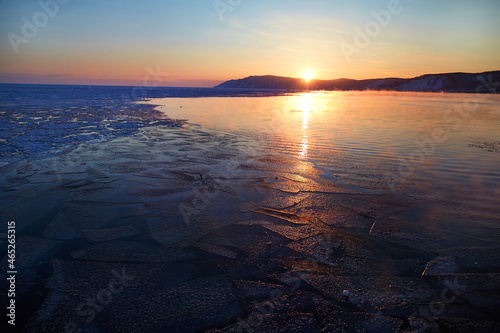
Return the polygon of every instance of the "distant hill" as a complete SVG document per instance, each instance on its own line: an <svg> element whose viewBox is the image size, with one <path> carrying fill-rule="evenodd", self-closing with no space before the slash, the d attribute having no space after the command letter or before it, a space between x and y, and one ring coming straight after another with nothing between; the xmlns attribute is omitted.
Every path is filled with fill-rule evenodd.
<svg viewBox="0 0 500 333"><path fill-rule="evenodd" d="M308 84L304 79L275 76L270 75L262 76L252 76L242 79L230 80L214 87L217 88L275 89L290 90L334 90L343 91L356 90L360 91L365 90L375 90L429 92L480 92L497 93L499 89L500 75L500 71L490 71L481 73L460 73L428 74L409 79L397 78L370 79L362 80L344 79L346 78L331 80L311 80Z"/></svg>

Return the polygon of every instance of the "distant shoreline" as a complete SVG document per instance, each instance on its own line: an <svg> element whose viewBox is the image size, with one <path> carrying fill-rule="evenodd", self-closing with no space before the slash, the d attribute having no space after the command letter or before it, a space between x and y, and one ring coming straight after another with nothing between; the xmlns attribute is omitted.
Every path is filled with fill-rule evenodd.
<svg viewBox="0 0 500 333"><path fill-rule="evenodd" d="M332 80L314 80L307 81L301 78L293 78L269 75L259 76L251 76L241 79L229 80L213 88L280 89L294 91L307 91L314 90L337 91L388 91L411 92L438 92L461 93L498 93L498 87L500 84L500 71L488 71L480 73L458 73L428 74L409 79L399 78L390 78L357 80L344 78Z"/></svg>

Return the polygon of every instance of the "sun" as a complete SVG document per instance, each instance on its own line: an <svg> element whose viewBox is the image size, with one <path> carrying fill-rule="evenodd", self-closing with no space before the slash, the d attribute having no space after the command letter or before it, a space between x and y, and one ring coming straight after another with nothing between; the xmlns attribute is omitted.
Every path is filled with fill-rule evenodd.
<svg viewBox="0 0 500 333"><path fill-rule="evenodd" d="M313 74L312 72L308 70L309 71L304 72L302 75L303 78L308 82L312 79L314 75Z"/></svg>

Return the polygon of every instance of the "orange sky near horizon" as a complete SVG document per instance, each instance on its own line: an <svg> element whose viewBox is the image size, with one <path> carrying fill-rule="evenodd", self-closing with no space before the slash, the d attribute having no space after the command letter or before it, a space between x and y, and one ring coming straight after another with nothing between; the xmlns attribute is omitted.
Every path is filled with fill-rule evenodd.
<svg viewBox="0 0 500 333"><path fill-rule="evenodd" d="M35 16L44 10L37 3L23 4L11 0L2 2L0 31L4 38L0 42L0 83L47 83L139 85L155 71L160 71L154 83L163 86L212 86L227 80L256 75L271 75L299 77L307 70L312 71L316 79L357 78L412 77L424 74L462 71L477 72L500 69L499 23L495 16L500 12L500 1L483 0L474 2L444 0L438 3L426 0L416 3L408 0L370 1L365 0L347 5L341 1L329 1L317 0L306 3L291 0L285 8L280 2L242 2L236 6L218 8L210 1L194 0L190 3L168 3L152 0L148 6L128 0L119 2L115 0L103 4L95 0L75 1L58 5L57 13L38 28L35 36L25 39L23 17L34 23Z"/></svg>

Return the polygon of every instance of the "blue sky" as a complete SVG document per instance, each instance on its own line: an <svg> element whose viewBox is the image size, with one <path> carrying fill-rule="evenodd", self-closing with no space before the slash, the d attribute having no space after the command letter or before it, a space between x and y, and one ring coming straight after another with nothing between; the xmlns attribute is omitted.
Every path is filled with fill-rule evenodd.
<svg viewBox="0 0 500 333"><path fill-rule="evenodd" d="M311 70L317 78L330 79L345 77L360 79L391 76L410 77L426 73L461 71L474 72L500 69L500 24L498 18L500 11L500 1L494 0L467 1L461 0L403 0L399 1L337 0L288 1L256 0L158 0L142 1L120 0L71 0L64 4L58 3L58 12L43 23L44 10L39 1L23 0L0 0L0 82L106 84L139 85L152 68L168 74L161 77L157 84L169 86L210 86L228 79L265 74L299 77L305 70ZM391 2L398 10L398 14L390 14L390 22L385 27L376 21L372 13L387 12ZM25 39L23 17L33 24L34 16L40 19L36 34ZM375 29L364 43L356 43L357 30L366 35L365 28L371 25ZM58 0L41 0L48 4Z"/></svg>

